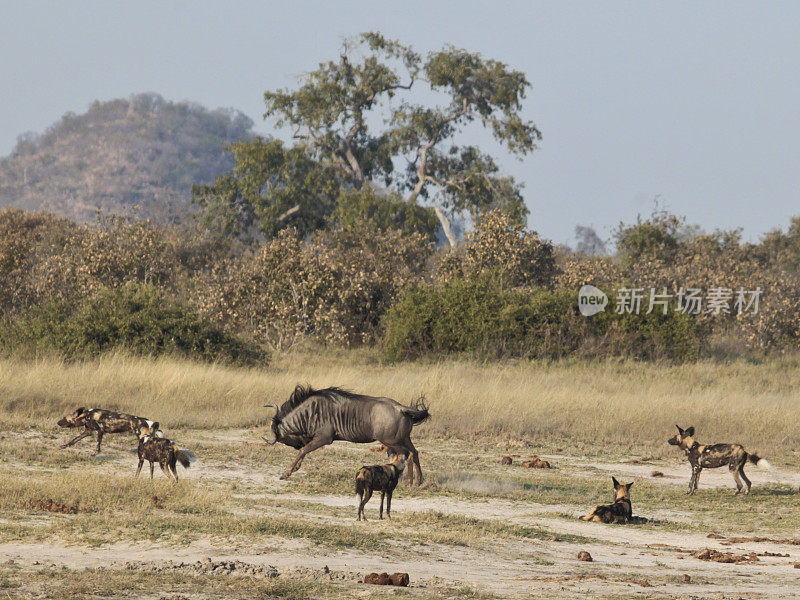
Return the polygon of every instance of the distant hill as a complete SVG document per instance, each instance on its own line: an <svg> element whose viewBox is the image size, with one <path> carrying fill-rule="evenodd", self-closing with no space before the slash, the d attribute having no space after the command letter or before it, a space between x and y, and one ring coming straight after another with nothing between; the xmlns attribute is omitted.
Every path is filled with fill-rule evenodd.
<svg viewBox="0 0 800 600"><path fill-rule="evenodd" d="M209 110L197 104L167 101L157 94L148 93L105 102L95 101L85 114L68 113L42 134L21 135L12 153L0 161L0 207L13 206L25 209L45 209L81 222L94 220L98 212L134 214L161 222L181 221L192 211L189 201L191 184L209 183L233 166L233 156L223 151L226 144L252 138L252 120L236 110Z"/></svg>

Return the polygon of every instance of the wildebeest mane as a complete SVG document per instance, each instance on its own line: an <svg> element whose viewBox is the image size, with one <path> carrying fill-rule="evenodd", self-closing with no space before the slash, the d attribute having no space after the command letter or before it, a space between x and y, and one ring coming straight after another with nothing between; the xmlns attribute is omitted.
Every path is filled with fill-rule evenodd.
<svg viewBox="0 0 800 600"><path fill-rule="evenodd" d="M286 402L282 404L276 413L275 418L279 421L310 398L314 396L320 396L325 397L331 400L350 399L360 399L369 398L369 396L355 393L335 386L322 389L315 389L309 385L298 384Z"/></svg>

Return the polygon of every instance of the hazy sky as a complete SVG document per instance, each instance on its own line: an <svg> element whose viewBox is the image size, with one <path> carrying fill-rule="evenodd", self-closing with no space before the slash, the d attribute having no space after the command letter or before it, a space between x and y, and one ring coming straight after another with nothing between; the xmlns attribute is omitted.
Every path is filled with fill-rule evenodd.
<svg viewBox="0 0 800 600"><path fill-rule="evenodd" d="M68 111L83 112L94 99L106 100L152 90L171 100L193 100L211 108L232 107L249 114L262 134L273 131L263 120L263 90L295 85L298 75L337 55L344 37L375 28L424 52L449 43L497 59L525 72L532 85L524 112L544 133L541 149L521 162L501 153L501 165L525 184L531 227L557 242L572 242L575 224L591 225L607 238L616 224L650 212L657 195L667 208L708 229L742 227L747 238L754 239L771 228L787 226L790 216L800 213L800 2L502 2L491 8L489 2L288 2L238 1L216 2L105 2L0 0L0 156L7 154L23 131L41 131ZM484 136L470 136L464 141L483 142Z"/></svg>

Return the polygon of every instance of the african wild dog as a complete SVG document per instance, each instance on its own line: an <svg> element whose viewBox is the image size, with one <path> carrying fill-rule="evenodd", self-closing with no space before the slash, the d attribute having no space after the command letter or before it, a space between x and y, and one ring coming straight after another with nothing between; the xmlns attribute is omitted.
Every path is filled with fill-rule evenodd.
<svg viewBox="0 0 800 600"><path fill-rule="evenodd" d="M407 455L403 453L396 453L389 464L373 466L362 466L356 477L356 492L359 497L359 504L357 520L366 520L364 513L364 507L371 497L374 491L381 491L380 519L383 519L383 510L384 498L386 498L386 508L387 518L390 518L392 494L406 465Z"/></svg>
<svg viewBox="0 0 800 600"><path fill-rule="evenodd" d="M627 484L620 484L612 475L612 480L615 492L615 498L613 504L597 506L591 513L585 516L581 517L581 520L608 523L625 523L632 518L632 507L630 499L629 491L634 482Z"/></svg>
<svg viewBox="0 0 800 600"><path fill-rule="evenodd" d="M90 437L93 432L97 432L97 445L96 454L100 453L102 438L107 433L133 432L138 438L141 428L151 426L154 422L148 419L128 414L114 412L107 410L81 407L59 420L57 424L63 428L84 427L84 431L72 440L62 445L62 449L73 445L86 437ZM163 437L163 433L159 430L154 434L158 437Z"/></svg>
<svg viewBox="0 0 800 600"><path fill-rule="evenodd" d="M160 430L157 422L140 430L139 441L138 453L139 461L135 477L138 477L145 460L150 461L150 474L152 480L154 471L154 464L157 463L168 478L171 472L177 482L178 479L176 465L179 461L184 468L189 468L191 463L196 460L192 451L181 449L171 441L162 437L153 437Z"/></svg>
<svg viewBox="0 0 800 600"><path fill-rule="evenodd" d="M694 494L698 486L699 475L703 468L719 468L727 465L733 476L737 486L735 494L739 494L744 487L744 494L749 494L751 487L751 482L744 473L744 467L748 460L756 465L771 468L770 463L754 454L749 454L740 444L724 444L702 445L693 439L695 431L693 426L685 430L676 425L678 433L667 441L671 445L679 446L685 453L691 465L692 471L687 494Z"/></svg>

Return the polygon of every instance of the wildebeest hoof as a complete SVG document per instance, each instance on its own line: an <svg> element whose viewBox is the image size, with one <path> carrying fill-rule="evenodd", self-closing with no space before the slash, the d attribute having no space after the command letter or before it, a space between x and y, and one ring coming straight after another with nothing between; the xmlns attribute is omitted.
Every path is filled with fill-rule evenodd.
<svg viewBox="0 0 800 600"><path fill-rule="evenodd" d="M61 450L62 449L65 449L69 447L69 444L65 444L67 443L60 445Z"/></svg>
<svg viewBox="0 0 800 600"><path fill-rule="evenodd" d="M279 479L281 480L285 480L289 478L291 474L290 472L286 472L282 474Z"/></svg>

